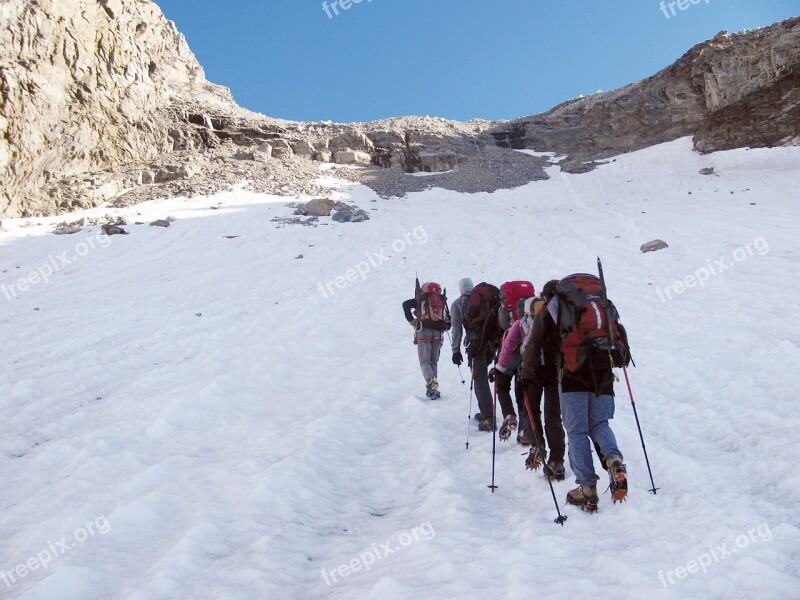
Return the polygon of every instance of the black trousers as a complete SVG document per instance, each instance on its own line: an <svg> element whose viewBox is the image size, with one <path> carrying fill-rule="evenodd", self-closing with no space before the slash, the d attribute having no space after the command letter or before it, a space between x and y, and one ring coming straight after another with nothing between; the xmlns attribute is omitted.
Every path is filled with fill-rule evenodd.
<svg viewBox="0 0 800 600"><path fill-rule="evenodd" d="M549 460L563 462L565 453L565 434L562 423L557 381L544 385L535 381L528 383L525 393L529 403L534 423L533 431L528 430L529 438L532 443L536 443L544 454L548 446L550 450ZM542 424L541 397L544 393L544 428ZM545 445L545 435L547 440Z"/></svg>
<svg viewBox="0 0 800 600"><path fill-rule="evenodd" d="M510 415L516 415L512 401L511 394L511 388L513 376L497 371L495 377L495 383L498 399L502 412L504 418ZM520 399L523 397L518 378L515 385L515 392L518 406L520 406ZM524 406L520 409L524 411ZM525 414L521 412L520 415Z"/></svg>

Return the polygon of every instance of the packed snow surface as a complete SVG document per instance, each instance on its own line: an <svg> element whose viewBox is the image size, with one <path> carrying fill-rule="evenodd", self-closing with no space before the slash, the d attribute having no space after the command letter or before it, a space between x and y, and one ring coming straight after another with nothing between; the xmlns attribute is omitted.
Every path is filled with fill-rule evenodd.
<svg viewBox="0 0 800 600"><path fill-rule="evenodd" d="M800 366L799 148L740 150L701 156L686 139L619 157L582 176L549 168L550 179L509 191L468 195L434 189L401 198L379 199L367 188L329 179L333 196L371 211L369 222L340 224L323 217L313 226L285 225L270 219L292 216L283 199L234 190L214 197L160 201L110 212L128 218L128 236L102 237L96 225L73 235L51 235L54 219L6 220L0 239L0 462L0 597L26 600L348 598L393 599L489 598L784 599L800 597L798 453ZM595 516L563 504L574 478L553 484L565 526L554 524L557 511L545 477L524 469L523 447L497 442L495 492L491 494L492 437L471 423L468 369L452 365L448 342L439 361L442 401L427 402L409 327L399 305L413 294L415 276L443 284L453 301L460 277L493 282L529 278L536 285L575 272L594 272L598 255L603 261L609 291L629 332L636 368L628 369L657 493L652 488L624 378L618 385L614 430L629 467L629 501L614 506L606 493ZM658 237L670 248L644 255L638 247ZM168 230L146 224L169 215L177 219ZM74 216L101 217L108 211L99 209Z"/></svg>

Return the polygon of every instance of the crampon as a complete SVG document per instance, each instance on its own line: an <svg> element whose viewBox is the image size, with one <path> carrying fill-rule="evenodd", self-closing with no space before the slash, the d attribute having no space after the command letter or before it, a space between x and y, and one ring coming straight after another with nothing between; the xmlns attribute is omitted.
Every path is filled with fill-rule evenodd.
<svg viewBox="0 0 800 600"><path fill-rule="evenodd" d="M533 446L530 451L525 461L526 469L534 470L538 470L542 465L544 461L538 447Z"/></svg>

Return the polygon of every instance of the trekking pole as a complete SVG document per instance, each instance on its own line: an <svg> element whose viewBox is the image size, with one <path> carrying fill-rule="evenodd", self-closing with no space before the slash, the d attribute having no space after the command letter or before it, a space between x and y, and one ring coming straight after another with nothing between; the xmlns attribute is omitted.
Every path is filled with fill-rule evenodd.
<svg viewBox="0 0 800 600"><path fill-rule="evenodd" d="M548 482L557 512L558 516L554 521L555 523L559 524L563 527L564 522L567 520L567 516L562 515L554 492L551 478L547 470L547 465L544 461L544 455L536 434L536 427L532 412L528 398L527 393L524 393L523 396L533 436L543 461L543 469Z"/></svg>
<svg viewBox="0 0 800 600"><path fill-rule="evenodd" d="M630 398L641 442L652 487L649 491L656 494L658 489L654 483L651 469L639 420L637 411L626 367L623 367L623 369Z"/></svg>
<svg viewBox="0 0 800 600"><path fill-rule="evenodd" d="M657 495L657 488L654 483L648 457L635 403L625 363L622 366L638 430L651 482L652 487L649 491ZM616 343L611 331L610 319L608 318L607 297L607 292L602 265L600 258L598 256L597 261L598 270L602 288L602 298L606 305L606 317L608 324L611 347L609 353L612 369L614 366L614 361L610 351L615 350ZM629 350L625 348L623 350L629 354ZM615 373L615 379L619 380Z"/></svg>
<svg viewBox="0 0 800 600"><path fill-rule="evenodd" d="M492 474L491 485L487 486L492 490L492 495L497 488L499 487L495 485L495 466L496 444L497 431L496 422L496 414L497 392L496 380L493 385L494 391L494 397L492 417L493 431L492 463Z"/></svg>
<svg viewBox="0 0 800 600"><path fill-rule="evenodd" d="M460 376L462 385L465 385L465 380L462 373L460 368L460 364L456 364ZM450 342L451 348L452 346L452 338L448 329L447 336L448 334L448 339Z"/></svg>
<svg viewBox="0 0 800 600"><path fill-rule="evenodd" d="M471 420L471 407L473 390L474 380L474 371L475 370L471 369L471 373L472 373L469 391L469 397L468 420L466 438L466 450L470 449L469 448L469 440Z"/></svg>

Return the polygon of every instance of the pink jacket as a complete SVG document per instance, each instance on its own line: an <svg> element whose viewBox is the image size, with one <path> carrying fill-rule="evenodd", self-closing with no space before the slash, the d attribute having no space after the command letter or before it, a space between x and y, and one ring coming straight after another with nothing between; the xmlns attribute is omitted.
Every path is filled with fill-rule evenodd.
<svg viewBox="0 0 800 600"><path fill-rule="evenodd" d="M523 334L520 321L518 320L513 323L511 328L507 331L504 337L499 358L497 362L497 369L507 374L516 370L517 364L510 365L509 362L519 362L519 356L514 356L514 353L518 350L522 343L523 339Z"/></svg>

